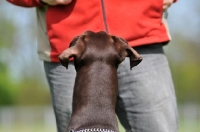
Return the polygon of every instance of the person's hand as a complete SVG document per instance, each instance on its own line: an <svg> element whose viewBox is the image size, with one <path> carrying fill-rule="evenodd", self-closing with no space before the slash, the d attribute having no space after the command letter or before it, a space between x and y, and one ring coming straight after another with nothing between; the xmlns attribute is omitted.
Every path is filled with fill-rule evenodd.
<svg viewBox="0 0 200 132"><path fill-rule="evenodd" d="M165 10L169 8L174 1L175 0L163 0L163 10Z"/></svg>
<svg viewBox="0 0 200 132"><path fill-rule="evenodd" d="M59 5L66 5L70 3L71 3L72 0L40 0L43 2L47 4L52 6Z"/></svg>

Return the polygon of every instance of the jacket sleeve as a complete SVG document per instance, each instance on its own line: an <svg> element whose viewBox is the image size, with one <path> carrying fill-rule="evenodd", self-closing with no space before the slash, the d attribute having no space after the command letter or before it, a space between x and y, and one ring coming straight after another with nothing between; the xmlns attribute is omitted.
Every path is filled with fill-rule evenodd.
<svg viewBox="0 0 200 132"><path fill-rule="evenodd" d="M41 0L6 0L9 2L15 5L25 7L36 7L43 6L43 4L39 1Z"/></svg>

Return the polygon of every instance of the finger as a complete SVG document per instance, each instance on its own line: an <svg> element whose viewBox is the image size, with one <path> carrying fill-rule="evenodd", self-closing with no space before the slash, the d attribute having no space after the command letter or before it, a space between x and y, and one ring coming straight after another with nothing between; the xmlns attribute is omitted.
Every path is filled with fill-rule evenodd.
<svg viewBox="0 0 200 132"><path fill-rule="evenodd" d="M170 6L167 5L163 5L163 10L165 10Z"/></svg>
<svg viewBox="0 0 200 132"><path fill-rule="evenodd" d="M57 4L61 4L66 5L72 2L72 0L57 0Z"/></svg>
<svg viewBox="0 0 200 132"><path fill-rule="evenodd" d="M168 9L171 5L172 4L164 4L163 6L163 10L164 10Z"/></svg>

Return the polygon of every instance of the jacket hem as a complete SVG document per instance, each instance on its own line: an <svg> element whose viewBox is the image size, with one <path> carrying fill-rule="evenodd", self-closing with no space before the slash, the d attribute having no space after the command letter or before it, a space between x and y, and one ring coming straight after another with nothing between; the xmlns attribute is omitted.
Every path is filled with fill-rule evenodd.
<svg viewBox="0 0 200 132"><path fill-rule="evenodd" d="M128 41L129 45L134 48L135 47L148 45L162 43L165 45L169 43L168 42L171 40L166 36L162 36L160 37L154 37L156 38L149 37L148 39L148 37L136 40L130 41ZM51 56L51 60L44 59L46 60L43 61L48 61L58 63L60 62L58 58L59 54L53 54L55 55ZM73 61L73 59L70 59L70 61Z"/></svg>

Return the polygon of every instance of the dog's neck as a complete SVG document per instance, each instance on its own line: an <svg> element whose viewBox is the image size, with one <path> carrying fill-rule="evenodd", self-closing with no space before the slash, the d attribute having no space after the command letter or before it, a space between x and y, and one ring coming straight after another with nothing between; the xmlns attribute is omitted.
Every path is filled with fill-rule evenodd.
<svg viewBox="0 0 200 132"><path fill-rule="evenodd" d="M117 69L113 66L103 63L99 62L95 62L90 65L84 66L83 66L77 71L77 75L75 81L74 91L73 98L73 110L71 119L67 130L72 130L77 131L83 129L88 129L95 128L116 131L118 130L117 121L115 113L116 100L118 91L118 86Z"/></svg>

